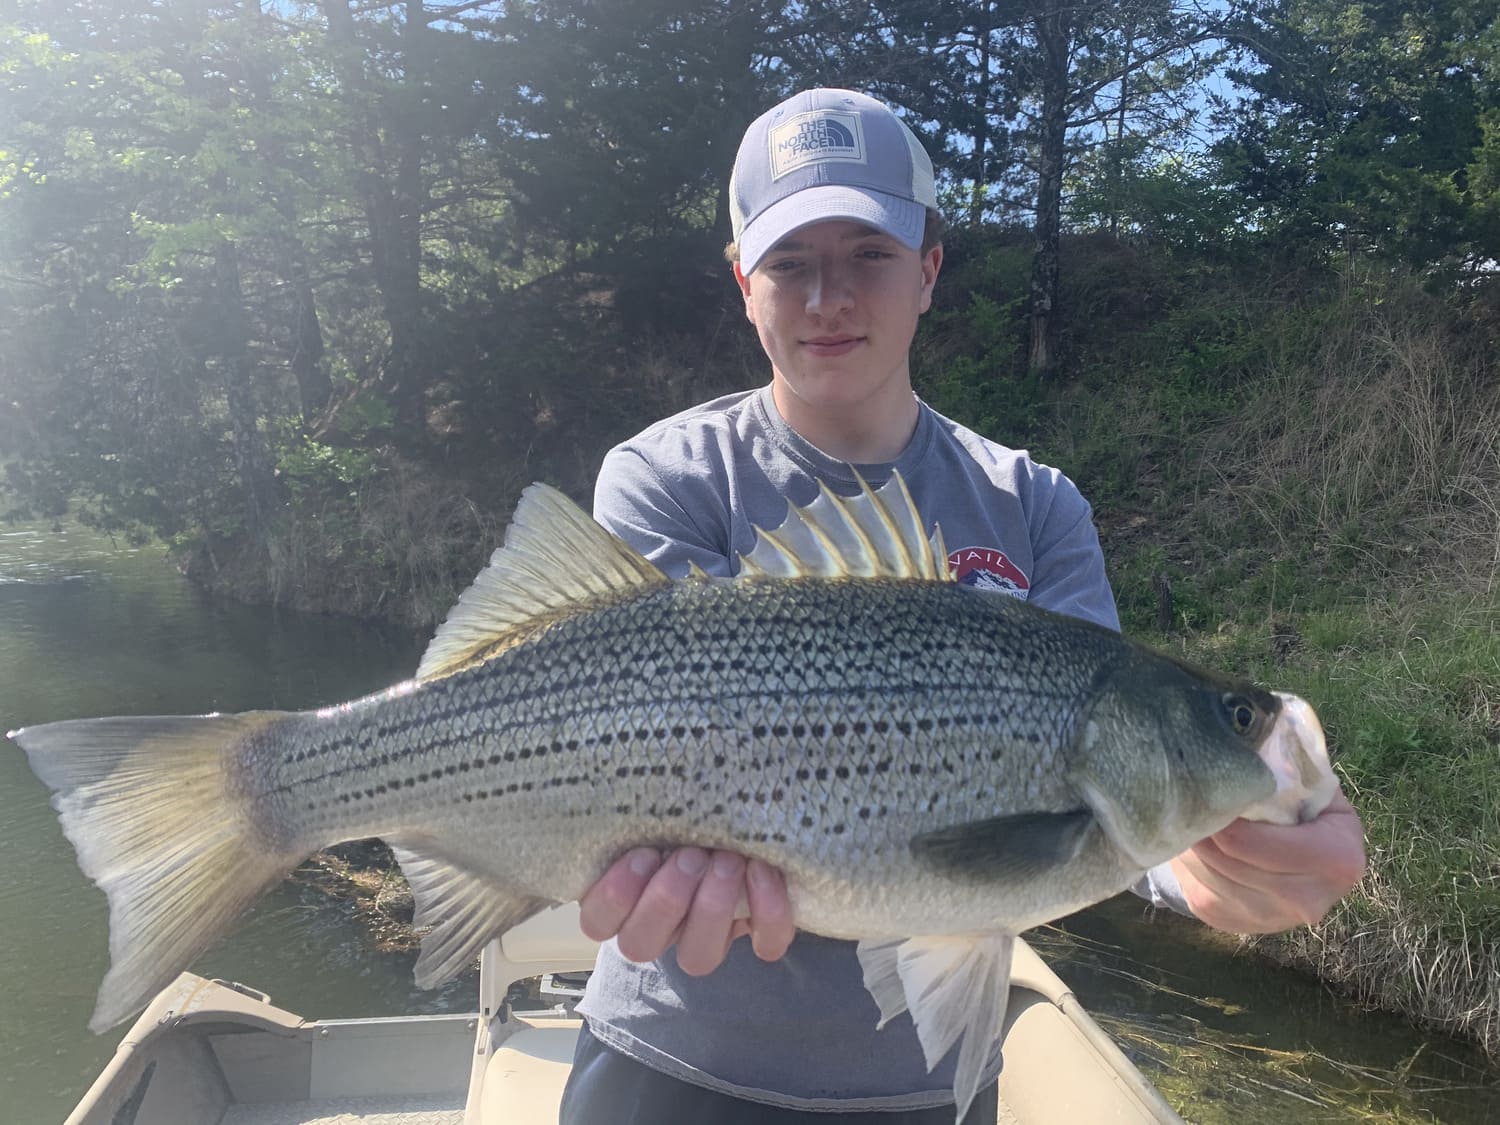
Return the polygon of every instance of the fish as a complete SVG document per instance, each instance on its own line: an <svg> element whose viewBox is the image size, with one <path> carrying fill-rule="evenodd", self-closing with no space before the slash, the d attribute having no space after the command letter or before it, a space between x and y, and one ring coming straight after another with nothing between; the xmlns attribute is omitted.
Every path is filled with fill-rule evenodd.
<svg viewBox="0 0 1500 1125"><path fill-rule="evenodd" d="M929 1070L956 1048L955 1100L962 1119L1002 1031L1014 935L1111 896L1240 816L1288 824L1315 817L1339 789L1314 710L1300 698L1192 667L1099 626L953 580L939 526L928 532L900 474L847 498L826 489L757 537L732 578L667 575L549 485L524 491L502 544L438 629L413 679L359 699L308 711L65 720L8 732L46 786L82 869L108 896L110 959L89 1027L100 1032L130 1017L216 941L251 903L317 851L347 840L380 837L390 845L416 899L417 983L432 988L470 966L486 943L544 908L579 898L619 855L636 845L730 848L782 869L798 928L855 942L865 982L884 1023L910 1011Z"/></svg>

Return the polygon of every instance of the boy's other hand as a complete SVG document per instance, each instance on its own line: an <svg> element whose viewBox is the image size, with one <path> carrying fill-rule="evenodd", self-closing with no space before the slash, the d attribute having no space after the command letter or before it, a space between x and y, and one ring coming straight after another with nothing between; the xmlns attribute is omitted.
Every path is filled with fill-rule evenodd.
<svg viewBox="0 0 1500 1125"><path fill-rule="evenodd" d="M767 864L732 852L686 847L662 854L652 848L637 848L618 859L580 900L580 926L586 936L600 942L616 936L622 956L640 962L656 960L675 944L678 964L690 975L704 975L719 967L734 940L748 934L758 957L771 962L783 956L795 935L791 906L781 872Z"/></svg>
<svg viewBox="0 0 1500 1125"><path fill-rule="evenodd" d="M1316 922L1364 876L1366 859L1361 821L1341 792L1320 816L1304 824L1285 826L1238 820L1171 861L1187 904L1198 918L1217 929L1238 933L1270 933Z"/></svg>

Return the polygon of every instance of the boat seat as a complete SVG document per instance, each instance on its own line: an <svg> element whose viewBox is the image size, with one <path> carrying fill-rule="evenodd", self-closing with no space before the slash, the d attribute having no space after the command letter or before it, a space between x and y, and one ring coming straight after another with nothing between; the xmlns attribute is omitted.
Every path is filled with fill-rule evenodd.
<svg viewBox="0 0 1500 1125"><path fill-rule="evenodd" d="M522 1019L523 1027L510 1034L494 1052L485 1069L479 1120L485 1122L556 1122L564 1085L569 1074L581 1019L550 1020L542 1027ZM517 1114L524 1106L524 1116Z"/></svg>

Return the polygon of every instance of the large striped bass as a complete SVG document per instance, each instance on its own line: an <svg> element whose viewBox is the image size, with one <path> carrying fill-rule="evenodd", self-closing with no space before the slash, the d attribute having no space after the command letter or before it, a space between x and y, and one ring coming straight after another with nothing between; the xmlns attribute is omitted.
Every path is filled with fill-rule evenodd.
<svg viewBox="0 0 1500 1125"><path fill-rule="evenodd" d="M963 1116L1003 1022L1012 935L1124 890L1148 870L1242 816L1292 823L1318 814L1337 791L1316 717L1302 700L1194 669L1101 628L951 581L939 531L929 538L900 478L846 501L827 492L759 539L735 578L672 581L557 492L540 484L525 491L503 545L439 630L412 682L315 712L70 720L11 732L46 785L83 870L109 897L111 963L90 1026L100 1031L132 1015L221 935L248 904L318 849L377 835L390 843L412 887L423 937L417 981L434 986L469 965L487 941L550 904L578 898L622 851L641 844L731 848L783 869L799 928L860 942L859 955L883 1021L910 1010L930 1068L957 1045L956 1101Z"/></svg>

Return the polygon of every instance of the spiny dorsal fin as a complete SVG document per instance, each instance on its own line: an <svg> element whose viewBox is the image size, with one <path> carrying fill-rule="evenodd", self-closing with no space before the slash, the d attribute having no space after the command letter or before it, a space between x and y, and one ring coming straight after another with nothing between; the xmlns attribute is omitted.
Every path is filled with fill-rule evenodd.
<svg viewBox="0 0 1500 1125"><path fill-rule="evenodd" d="M895 472L879 490L873 490L861 478L859 495L846 499L838 496L820 481L818 496L804 508L789 505L786 520L774 531L759 529L753 550L740 556L738 576L763 578L824 577L891 577L951 581L941 530L935 527L930 540L924 533L922 520L900 474Z"/></svg>
<svg viewBox="0 0 1500 1125"><path fill-rule="evenodd" d="M494 552L489 563L455 605L425 652L417 673L419 681L443 677L487 659L554 622L575 613L600 598L644 591L668 583L666 576L648 560L606 531L561 492L538 482L523 491L503 545Z"/></svg>

